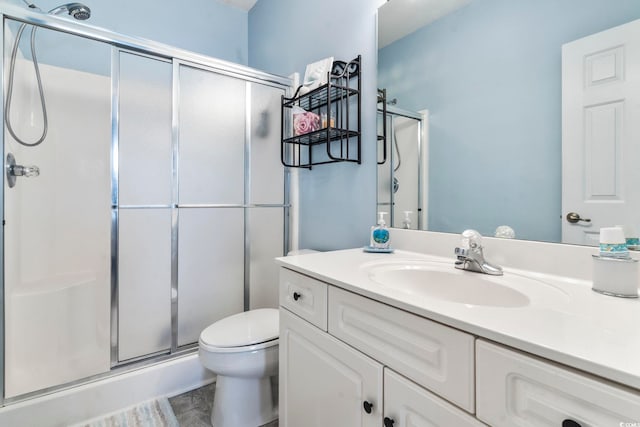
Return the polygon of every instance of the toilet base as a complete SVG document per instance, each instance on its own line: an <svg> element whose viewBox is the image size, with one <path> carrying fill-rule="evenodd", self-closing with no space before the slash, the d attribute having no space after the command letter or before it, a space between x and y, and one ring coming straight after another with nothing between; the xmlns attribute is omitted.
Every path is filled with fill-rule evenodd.
<svg viewBox="0 0 640 427"><path fill-rule="evenodd" d="M258 427L273 421L278 418L278 411L274 403L271 381L271 377L253 378L225 377L218 374L216 383L213 408L211 416L211 423L213 427Z"/></svg>

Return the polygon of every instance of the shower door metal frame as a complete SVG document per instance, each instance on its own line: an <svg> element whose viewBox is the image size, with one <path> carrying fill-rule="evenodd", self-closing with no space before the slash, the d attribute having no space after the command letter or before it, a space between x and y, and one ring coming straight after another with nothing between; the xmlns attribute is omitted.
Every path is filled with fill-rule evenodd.
<svg viewBox="0 0 640 427"><path fill-rule="evenodd" d="M177 244L178 232L177 228L178 208L196 207L177 204L178 118L179 104L178 99L177 70L181 64L241 79L247 84L247 101L249 101L251 82L280 89L286 93L290 91L291 79L259 71L245 66L195 53L153 41L132 37L31 10L16 5L6 4L1 11L3 27L3 65L4 59L4 25L8 19L112 45L112 52L111 147L111 212L111 366L111 370L103 373L9 398L5 398L4 385L5 374L4 369L5 351L4 310L4 227L0 233L2 244L0 248L2 275L0 279L0 342L2 346L0 353L0 407L99 380L192 353L196 350L197 344L177 347ZM117 344L118 258L118 148L119 56L123 52L173 63L172 106L173 184L172 197L175 202L170 207L172 211L172 258L171 286L172 344L170 350L116 364L118 349ZM284 204L246 204L250 188L247 179L250 175L249 159L245 157L245 203L234 207L244 207L245 230L244 243L245 252L244 309L248 309L250 304L249 285L249 260L246 256L250 249L250 239L247 223L249 209L261 207L283 208L283 253L287 252L290 245L290 170L284 168ZM247 102L245 124L245 154L250 156L251 138L250 128L251 104ZM0 204L4 217L4 184ZM232 207L228 205L201 205L197 207ZM4 118L4 101L0 107L0 112ZM3 66L0 75L4 83L5 74ZM4 129L0 136L4 148ZM2 88L2 99L5 99L4 84ZM157 208L160 206L139 206L147 208Z"/></svg>
<svg viewBox="0 0 640 427"><path fill-rule="evenodd" d="M2 213L2 226L0 230L0 325L0 408L5 405L5 331L5 274L4 263L5 241L4 235L5 215L4 199L5 187L4 182L5 178L2 179L3 184L0 190L0 209ZM2 161L4 165L4 151L5 143L4 138L5 132L4 115L5 95L6 97L5 84L5 60L6 56L5 47L5 17L3 14L2 19L2 31L0 35L0 41L2 44L2 67L0 67L0 80L3 84L0 88L1 93L0 112L3 124L0 139L2 142Z"/></svg>

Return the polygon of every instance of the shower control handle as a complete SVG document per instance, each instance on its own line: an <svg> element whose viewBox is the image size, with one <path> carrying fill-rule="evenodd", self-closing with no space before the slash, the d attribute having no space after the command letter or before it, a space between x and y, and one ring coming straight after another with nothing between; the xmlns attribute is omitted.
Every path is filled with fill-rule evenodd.
<svg viewBox="0 0 640 427"><path fill-rule="evenodd" d="M25 166L16 164L15 158L12 153L8 153L6 159L5 167L6 171L6 181L9 188L13 188L15 186L17 177L37 177L40 173L40 169L36 166L33 165L29 166Z"/></svg>
<svg viewBox="0 0 640 427"><path fill-rule="evenodd" d="M26 166L20 165L15 165L10 167L10 174L14 176L35 177L39 176L40 172L39 166L31 165Z"/></svg>
<svg viewBox="0 0 640 427"><path fill-rule="evenodd" d="M293 294L293 298L296 302L297 301L303 296L299 293L297 292L294 292Z"/></svg>

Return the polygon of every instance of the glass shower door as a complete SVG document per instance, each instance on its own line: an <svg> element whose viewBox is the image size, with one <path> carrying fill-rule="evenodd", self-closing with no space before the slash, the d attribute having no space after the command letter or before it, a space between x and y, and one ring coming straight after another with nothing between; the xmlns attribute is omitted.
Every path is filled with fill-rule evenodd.
<svg viewBox="0 0 640 427"><path fill-rule="evenodd" d="M111 47L106 44L42 28L38 28L35 40L48 126L43 142L34 146L25 146L18 141L32 145L43 134L44 118L29 39L32 26L27 26L14 56L12 51L20 23L4 20L4 59L7 71L14 64L12 76L5 72L5 99L11 91L9 122L4 121L4 159L11 155L16 163L4 176L4 207L5 397L9 398L73 381L110 370L111 178ZM20 169L28 164L38 167L39 176L34 169ZM21 176L27 170L32 177ZM10 124L13 135L7 130Z"/></svg>

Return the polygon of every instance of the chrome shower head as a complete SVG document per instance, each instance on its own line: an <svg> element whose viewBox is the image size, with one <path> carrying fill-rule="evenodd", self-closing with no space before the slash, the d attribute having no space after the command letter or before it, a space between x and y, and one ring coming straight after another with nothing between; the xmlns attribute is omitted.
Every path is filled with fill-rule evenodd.
<svg viewBox="0 0 640 427"><path fill-rule="evenodd" d="M75 19L80 20L87 20L91 15L91 11L89 7L81 3L69 3L56 7L47 13L55 15L63 13L67 13Z"/></svg>

